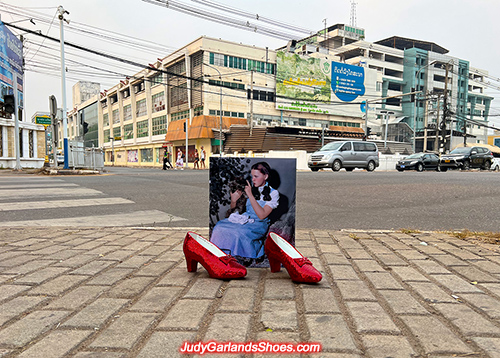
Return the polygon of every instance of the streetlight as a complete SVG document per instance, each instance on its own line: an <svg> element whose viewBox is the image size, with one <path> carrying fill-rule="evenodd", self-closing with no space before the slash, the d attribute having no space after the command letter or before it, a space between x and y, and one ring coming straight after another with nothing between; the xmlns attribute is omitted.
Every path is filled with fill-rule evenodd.
<svg viewBox="0 0 500 358"><path fill-rule="evenodd" d="M413 152L417 151L416 150L416 129L417 109L417 95L415 95L414 106L413 130L413 143L412 148L413 146ZM423 66L419 68L415 75L416 85L415 90L419 92L419 77L418 79L419 74L423 69L436 63L437 61L438 60L434 60Z"/></svg>
<svg viewBox="0 0 500 358"><path fill-rule="evenodd" d="M219 75L220 81L220 120L219 127L220 127L219 138L220 156L221 158L223 154L222 149L222 79L220 71L215 67L205 63L202 63L205 65L217 71Z"/></svg>

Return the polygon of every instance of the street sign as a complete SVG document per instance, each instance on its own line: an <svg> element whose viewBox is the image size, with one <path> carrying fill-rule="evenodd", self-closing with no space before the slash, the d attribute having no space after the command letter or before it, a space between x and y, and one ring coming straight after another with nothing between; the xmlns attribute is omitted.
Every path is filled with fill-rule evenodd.
<svg viewBox="0 0 500 358"><path fill-rule="evenodd" d="M51 123L51 117L49 116L36 116L35 119L35 123L37 124L46 125L50 125Z"/></svg>

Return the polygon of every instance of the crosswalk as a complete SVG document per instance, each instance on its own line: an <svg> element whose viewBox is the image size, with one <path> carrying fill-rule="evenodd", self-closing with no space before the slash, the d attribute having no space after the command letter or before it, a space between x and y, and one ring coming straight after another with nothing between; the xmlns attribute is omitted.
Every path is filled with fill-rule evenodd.
<svg viewBox="0 0 500 358"><path fill-rule="evenodd" d="M86 188L77 184L67 183L61 179L49 177L8 176L10 177L0 177L0 227L62 226L77 227L149 226L159 224L163 226L173 222L188 220L157 210L134 210L135 201L119 197L112 197L98 190ZM94 215L87 215L94 210L99 209L99 213ZM82 215L83 210L87 213Z"/></svg>

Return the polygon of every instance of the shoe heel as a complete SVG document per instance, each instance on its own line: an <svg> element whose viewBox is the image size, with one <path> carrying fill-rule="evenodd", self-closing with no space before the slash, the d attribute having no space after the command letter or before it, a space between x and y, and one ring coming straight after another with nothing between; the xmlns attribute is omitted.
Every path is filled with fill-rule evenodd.
<svg viewBox="0 0 500 358"><path fill-rule="evenodd" d="M270 265L271 272L276 273L274 272L279 272L281 269L281 262L278 260L269 256L268 257Z"/></svg>
<svg viewBox="0 0 500 358"><path fill-rule="evenodd" d="M191 258L187 258L186 256L187 270L189 272L196 272L197 270L197 266L198 262L195 260Z"/></svg>

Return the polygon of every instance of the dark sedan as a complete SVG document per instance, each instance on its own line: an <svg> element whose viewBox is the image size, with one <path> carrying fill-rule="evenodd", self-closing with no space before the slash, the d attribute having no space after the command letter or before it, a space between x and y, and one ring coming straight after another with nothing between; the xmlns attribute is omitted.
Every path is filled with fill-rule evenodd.
<svg viewBox="0 0 500 358"><path fill-rule="evenodd" d="M396 165L396 169L400 172L406 170L415 170L420 172L424 170L440 170L439 158L436 154L432 153L417 153L410 155L399 161Z"/></svg>

